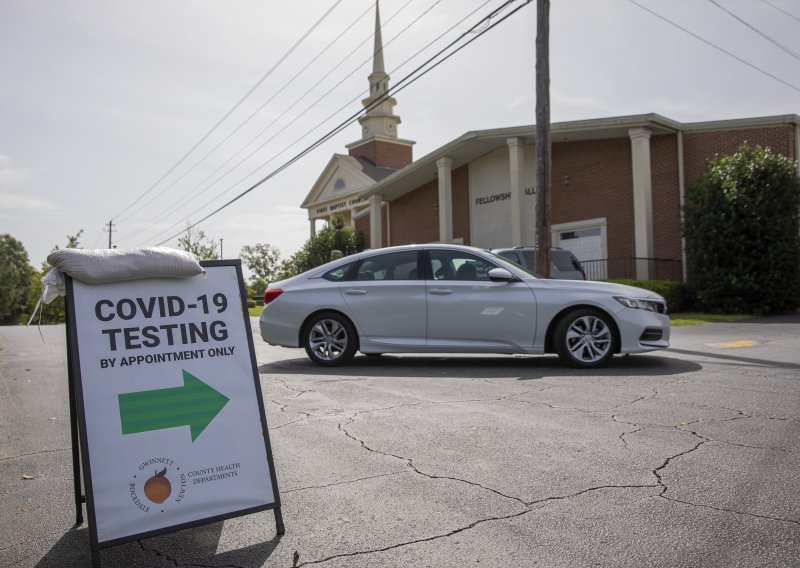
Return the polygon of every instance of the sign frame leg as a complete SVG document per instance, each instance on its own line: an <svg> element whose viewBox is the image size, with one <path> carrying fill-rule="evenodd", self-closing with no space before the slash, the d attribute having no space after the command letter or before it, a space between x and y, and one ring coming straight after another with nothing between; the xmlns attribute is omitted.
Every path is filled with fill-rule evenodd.
<svg viewBox="0 0 800 568"><path fill-rule="evenodd" d="M69 331L72 316L69 302L65 302L65 314L67 322L66 329L68 384L69 403L73 476L74 494L76 514L76 527L82 525L84 521L83 510L83 504L85 500L82 490L81 478L82 474L80 456L77 404L75 388L74 363L72 359L71 339Z"/></svg>

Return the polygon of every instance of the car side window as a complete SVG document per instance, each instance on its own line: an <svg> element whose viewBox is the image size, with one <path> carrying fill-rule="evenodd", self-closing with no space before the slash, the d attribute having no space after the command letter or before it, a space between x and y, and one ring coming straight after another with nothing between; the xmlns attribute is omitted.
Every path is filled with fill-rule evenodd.
<svg viewBox="0 0 800 568"><path fill-rule="evenodd" d="M333 269L325 273L322 277L327 280L331 281L336 282L342 281L346 279L349 272L353 265L354 264L350 263Z"/></svg>
<svg viewBox="0 0 800 568"><path fill-rule="evenodd" d="M416 280L420 278L417 265L417 259L418 255L416 251L406 251L375 256L363 260L357 271L356 280L361 281L365 281L376 280L380 281L397 280Z"/></svg>
<svg viewBox="0 0 800 568"><path fill-rule="evenodd" d="M432 273L435 280L478 281L490 281L489 272L495 265L479 257L459 251L443 250L431 250L430 253Z"/></svg>

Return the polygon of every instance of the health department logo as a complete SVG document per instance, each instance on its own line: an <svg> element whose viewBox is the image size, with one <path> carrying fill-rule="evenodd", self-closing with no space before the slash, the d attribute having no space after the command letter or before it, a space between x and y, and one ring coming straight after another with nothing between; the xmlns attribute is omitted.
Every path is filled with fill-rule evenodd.
<svg viewBox="0 0 800 568"><path fill-rule="evenodd" d="M176 505L182 503L186 496L188 485L187 476L172 459L163 457L153 457L145 460L139 465L137 473L131 477L128 489L131 501L134 506L144 513L163 513Z"/></svg>

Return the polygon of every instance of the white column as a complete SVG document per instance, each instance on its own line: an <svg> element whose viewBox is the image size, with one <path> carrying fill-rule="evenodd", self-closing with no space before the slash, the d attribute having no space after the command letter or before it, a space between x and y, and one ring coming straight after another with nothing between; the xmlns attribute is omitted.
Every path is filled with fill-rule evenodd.
<svg viewBox="0 0 800 568"><path fill-rule="evenodd" d="M522 192L523 188L524 158L524 148L520 138L508 138L507 143L509 150L510 199L510 214L511 246L520 246L524 245L522 232L523 222Z"/></svg>
<svg viewBox="0 0 800 568"><path fill-rule="evenodd" d="M438 176L438 202L439 224L439 241L443 243L453 243L453 222L452 199L452 159L445 157L437 160Z"/></svg>
<svg viewBox="0 0 800 568"><path fill-rule="evenodd" d="M382 201L382 195L374 194L369 197L370 217L370 248L375 249L382 247L382 213L381 209Z"/></svg>
<svg viewBox="0 0 800 568"><path fill-rule="evenodd" d="M309 219L310 233L310 238L314 237L316 233L316 219Z"/></svg>
<svg viewBox="0 0 800 568"><path fill-rule="evenodd" d="M637 258L653 258L654 253L653 236L652 191L652 183L650 153L650 143L651 131L646 128L631 128L629 132L632 152L633 192L634 218L635 254ZM640 260L637 264L637 279L650 279L650 271L649 262Z"/></svg>

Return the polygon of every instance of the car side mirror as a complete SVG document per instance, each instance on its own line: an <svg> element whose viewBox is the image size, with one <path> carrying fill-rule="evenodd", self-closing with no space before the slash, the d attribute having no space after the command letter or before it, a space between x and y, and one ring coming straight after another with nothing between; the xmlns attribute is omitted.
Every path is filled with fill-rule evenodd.
<svg viewBox="0 0 800 568"><path fill-rule="evenodd" d="M494 268L488 271L488 275L491 281L500 282L512 282L520 280L510 272L504 268Z"/></svg>

